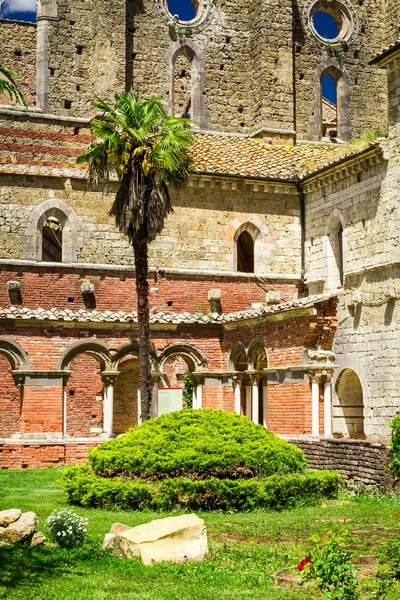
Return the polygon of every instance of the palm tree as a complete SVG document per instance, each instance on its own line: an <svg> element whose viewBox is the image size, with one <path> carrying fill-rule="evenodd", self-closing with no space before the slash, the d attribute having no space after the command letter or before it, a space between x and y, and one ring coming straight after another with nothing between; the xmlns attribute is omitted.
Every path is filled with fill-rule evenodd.
<svg viewBox="0 0 400 600"><path fill-rule="evenodd" d="M96 138L77 159L77 164L88 164L89 186L107 185L114 175L118 181L117 191L110 213L120 231L126 235L133 247L134 254L138 311L139 352L142 421L150 419L151 391L150 336L148 290L148 244L163 230L165 219L173 211L168 188L182 188L187 185L192 161L188 153L193 140L190 120L168 117L161 96L140 102L136 93L131 91L121 95L115 94L115 108L98 98L92 104L103 113L101 118L93 120L91 129Z"/></svg>
<svg viewBox="0 0 400 600"><path fill-rule="evenodd" d="M0 95L7 92L11 100L14 100L19 103L27 107L27 102L26 98L24 94L18 87L12 79L18 75L15 72L8 70L0 65Z"/></svg>

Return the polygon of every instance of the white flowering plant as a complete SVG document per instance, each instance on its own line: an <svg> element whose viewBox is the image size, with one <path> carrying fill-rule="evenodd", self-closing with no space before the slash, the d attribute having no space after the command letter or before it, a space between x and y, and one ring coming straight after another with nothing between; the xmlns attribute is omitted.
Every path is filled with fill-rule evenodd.
<svg viewBox="0 0 400 600"><path fill-rule="evenodd" d="M61 548L75 548L82 545L87 531L88 519L80 516L72 510L68 509L61 509L59 510L55 510L47 519L45 523L49 532L49 537L58 544Z"/></svg>

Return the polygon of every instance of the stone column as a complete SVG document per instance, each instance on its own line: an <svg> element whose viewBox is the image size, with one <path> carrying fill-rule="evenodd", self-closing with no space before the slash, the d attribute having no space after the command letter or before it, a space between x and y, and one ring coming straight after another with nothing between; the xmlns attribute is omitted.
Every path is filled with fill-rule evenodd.
<svg viewBox="0 0 400 600"><path fill-rule="evenodd" d="M37 7L37 44L36 67L36 106L45 112L49 111L50 73L49 65L50 59L50 21L58 21L57 10L57 0L38 0Z"/></svg>
<svg viewBox="0 0 400 600"><path fill-rule="evenodd" d="M119 374L119 372L104 372L101 374L104 385L103 416L103 433L107 436L113 436L113 403L114 383L116 378Z"/></svg>
<svg viewBox="0 0 400 600"><path fill-rule="evenodd" d="M67 382L69 378L73 371L65 371L63 374L63 389L62 404L63 402L62 411L62 438L68 437L67 428Z"/></svg>
<svg viewBox="0 0 400 600"><path fill-rule="evenodd" d="M203 391L204 377L202 376L195 375L192 373L190 373L193 383L193 403L192 405L194 410L202 409L203 405Z"/></svg>
<svg viewBox="0 0 400 600"><path fill-rule="evenodd" d="M320 372L310 371L309 376L311 381L312 403L312 437L319 437L319 394Z"/></svg>
<svg viewBox="0 0 400 600"><path fill-rule="evenodd" d="M154 418L158 416L158 394L159 384L161 376L160 373L153 373L151 374L152 384L152 395L150 411L150 418Z"/></svg>
<svg viewBox="0 0 400 600"><path fill-rule="evenodd" d="M259 384L261 377L259 374L251 374L252 390L252 421L257 424L259 423Z"/></svg>
<svg viewBox="0 0 400 600"><path fill-rule="evenodd" d="M243 379L243 376L239 375L234 375L232 378L233 385L234 391L234 412L239 415L241 414L241 391Z"/></svg>
<svg viewBox="0 0 400 600"><path fill-rule="evenodd" d="M332 389L331 385L332 373L327 373L325 377L324 388L324 436L328 438L332 436Z"/></svg>
<svg viewBox="0 0 400 600"><path fill-rule="evenodd" d="M245 388L246 390L246 415L249 420L251 420L252 416L252 386L247 383Z"/></svg>

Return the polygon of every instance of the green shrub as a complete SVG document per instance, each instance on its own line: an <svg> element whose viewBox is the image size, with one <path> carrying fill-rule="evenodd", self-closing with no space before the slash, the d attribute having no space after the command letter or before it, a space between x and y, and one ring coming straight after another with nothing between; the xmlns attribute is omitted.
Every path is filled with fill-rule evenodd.
<svg viewBox="0 0 400 600"><path fill-rule="evenodd" d="M391 423L392 433L390 445L390 451L393 458L393 462L389 464L389 467L392 472L396 485L400 479L400 412L397 412L392 422Z"/></svg>
<svg viewBox="0 0 400 600"><path fill-rule="evenodd" d="M256 476L268 477L274 474L303 473L306 467L305 455L300 449L273 434L260 425L254 424L245 417L221 411L203 409L203 410L184 410L161 416L147 422L138 428L131 429L126 435L98 446L90 451L89 459L95 473L107 477L119 476L158 479L187 476L191 479L217 478L222 479L244 479Z"/></svg>
<svg viewBox="0 0 400 600"><path fill-rule="evenodd" d="M187 510L231 510L246 511L258 508L282 509L300 504L314 504L323 498L333 498L337 496L340 477L338 473L331 471L311 471L305 474L274 475L267 479L256 478L231 480L214 478L201 480L193 480L186 478L167 478L162 480L145 482L136 480L109 479L95 476L88 466L66 468L60 481L67 493L70 503L86 506L141 510L147 508L153 510L169 510L176 508Z"/></svg>

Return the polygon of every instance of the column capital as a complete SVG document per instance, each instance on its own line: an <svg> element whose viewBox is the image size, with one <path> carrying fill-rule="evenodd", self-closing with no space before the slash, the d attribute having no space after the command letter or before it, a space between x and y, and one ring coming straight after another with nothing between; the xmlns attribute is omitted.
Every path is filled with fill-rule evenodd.
<svg viewBox="0 0 400 600"><path fill-rule="evenodd" d="M232 381L234 386L238 386L241 387L243 382L246 378L246 374L244 373L239 372L239 373L232 375Z"/></svg>
<svg viewBox="0 0 400 600"><path fill-rule="evenodd" d="M330 382L332 378L334 373L333 369L320 369L316 370L310 370L307 372L308 376L309 377L311 382L316 383L328 383Z"/></svg>
<svg viewBox="0 0 400 600"><path fill-rule="evenodd" d="M113 385L115 380L121 372L117 371L103 371L102 373L101 371L101 376L102 380L105 385L111 386Z"/></svg>
<svg viewBox="0 0 400 600"><path fill-rule="evenodd" d="M252 385L258 385L260 381L264 378L266 374L258 371L247 371L246 373L249 377Z"/></svg>

